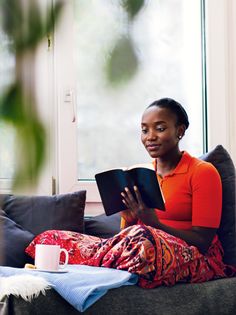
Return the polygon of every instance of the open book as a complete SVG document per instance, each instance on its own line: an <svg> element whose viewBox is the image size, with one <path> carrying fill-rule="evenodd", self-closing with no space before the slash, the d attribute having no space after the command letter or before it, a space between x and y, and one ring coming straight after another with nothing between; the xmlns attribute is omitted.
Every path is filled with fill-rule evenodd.
<svg viewBox="0 0 236 315"><path fill-rule="evenodd" d="M128 209L122 201L121 191L125 191L124 190L127 186L135 198L133 187L137 186L140 192L143 201L145 205L149 208L157 208L161 210L165 209L163 196L158 182L156 174L154 170L147 167L134 166L134 167L127 169L113 169L96 174L95 177L99 191L106 215L111 215L117 212Z"/></svg>

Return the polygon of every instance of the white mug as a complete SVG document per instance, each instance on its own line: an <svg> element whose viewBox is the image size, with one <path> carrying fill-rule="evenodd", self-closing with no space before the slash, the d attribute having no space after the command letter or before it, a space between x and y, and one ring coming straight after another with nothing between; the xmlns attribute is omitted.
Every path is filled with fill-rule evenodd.
<svg viewBox="0 0 236 315"><path fill-rule="evenodd" d="M66 249L62 248L61 249L59 245L36 244L35 253L35 265L37 269L52 271L58 271L59 269L66 268L64 267L68 264L69 256L68 252ZM63 251L65 255L65 260L64 264L60 264L60 255Z"/></svg>

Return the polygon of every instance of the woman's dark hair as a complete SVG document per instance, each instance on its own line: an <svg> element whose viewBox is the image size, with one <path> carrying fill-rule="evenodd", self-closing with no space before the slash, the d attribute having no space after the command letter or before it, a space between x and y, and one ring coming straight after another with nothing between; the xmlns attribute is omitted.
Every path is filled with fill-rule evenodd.
<svg viewBox="0 0 236 315"><path fill-rule="evenodd" d="M158 100L157 100L150 104L147 108L149 108L153 106L157 106L157 107L169 109L171 111L177 116L177 124L180 125L182 124L185 125L186 129L188 128L189 124L188 116L185 110L182 105L173 99L169 98L163 98Z"/></svg>

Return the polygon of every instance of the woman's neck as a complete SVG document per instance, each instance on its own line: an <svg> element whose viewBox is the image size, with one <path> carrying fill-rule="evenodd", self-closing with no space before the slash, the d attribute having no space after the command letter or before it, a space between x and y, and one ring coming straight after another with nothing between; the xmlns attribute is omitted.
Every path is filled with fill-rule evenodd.
<svg viewBox="0 0 236 315"><path fill-rule="evenodd" d="M178 151L173 152L167 156L158 158L156 160L156 170L159 176L163 177L168 174L175 169L179 162L182 156L182 152L180 150L176 150Z"/></svg>

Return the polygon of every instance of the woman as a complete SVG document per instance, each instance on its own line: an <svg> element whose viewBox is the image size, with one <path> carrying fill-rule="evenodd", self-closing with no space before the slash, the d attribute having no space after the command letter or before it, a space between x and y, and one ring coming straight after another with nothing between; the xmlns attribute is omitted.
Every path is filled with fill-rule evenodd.
<svg viewBox="0 0 236 315"><path fill-rule="evenodd" d="M222 248L216 234L221 218L222 190L220 177L213 165L192 157L186 152L180 152L179 143L189 125L187 113L181 105L172 99L166 98L153 102L145 111L142 118L142 141L150 156L155 159L154 164L157 175L165 200L166 211L148 209L143 202L136 186L136 200L127 188L122 194L124 202L130 211L122 211L122 228L135 224L141 224L158 229L165 244L166 255L173 266L174 279L168 277L169 270L166 275L168 279L160 279L168 284L172 284L179 280L201 281L208 280L216 276L224 276L224 266L222 262ZM182 261L183 258L192 262L188 265L183 262L182 267L179 263L179 272L177 276L174 260ZM189 267L193 267L191 273ZM214 263L209 265L209 261Z"/></svg>
<svg viewBox="0 0 236 315"><path fill-rule="evenodd" d="M56 231L47 233L54 233L53 237L46 234L45 238L51 237L51 243L56 243L69 250L71 254L69 263L75 263L121 269L134 273L139 274L139 285L148 288L152 288L163 284L172 285L178 282L200 282L226 276L227 269L222 260L223 251L216 233L221 218L222 190L220 177L213 165L190 156L186 151L180 152L179 143L189 125L188 117L183 107L173 99L165 98L154 102L144 111L141 124L142 134L141 139L150 156L154 159L154 165L165 200L165 211L154 209L148 209L142 200L137 187L134 187L137 198L134 198L127 187L121 194L128 210L121 212L122 220L121 225L122 229L120 233L109 239L102 239L77 233Z"/></svg>
<svg viewBox="0 0 236 315"><path fill-rule="evenodd" d="M179 143L189 125L187 114L181 105L174 100L165 98L153 103L145 110L142 119L142 141L150 156L155 159L155 168L165 199L166 212L150 209L147 210L140 197L138 190L136 190L137 203L128 190L122 193L123 201L130 210L122 212L123 222L123 227L140 221L147 225L160 229L184 240L190 245L196 246L200 252L205 253L211 243L213 238L220 223L222 199L222 190L220 176L212 164L197 159L192 157L186 152L181 152L179 148Z"/></svg>

